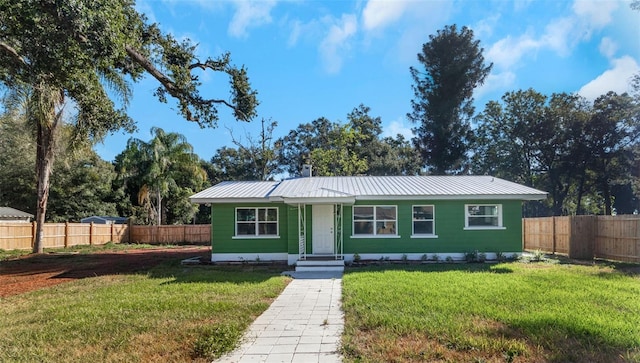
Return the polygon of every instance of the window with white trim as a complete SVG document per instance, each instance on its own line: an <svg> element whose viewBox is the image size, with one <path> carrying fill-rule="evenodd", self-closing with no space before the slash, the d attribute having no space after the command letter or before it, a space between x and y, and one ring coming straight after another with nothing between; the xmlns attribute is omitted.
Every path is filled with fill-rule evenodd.
<svg viewBox="0 0 640 363"><path fill-rule="evenodd" d="M494 228L502 228L502 204L478 204L476 205L465 205L465 228L489 229Z"/></svg>
<svg viewBox="0 0 640 363"><path fill-rule="evenodd" d="M262 207L260 208L236 208L236 212L235 235L242 237L259 236L257 237L270 236L278 236L278 208L272 208Z"/></svg>
<svg viewBox="0 0 640 363"><path fill-rule="evenodd" d="M412 235L417 236L431 236L435 235L435 222L434 205L414 205L412 208Z"/></svg>
<svg viewBox="0 0 640 363"><path fill-rule="evenodd" d="M381 206L353 206L353 235L397 235L397 206L392 206L385 205Z"/></svg>

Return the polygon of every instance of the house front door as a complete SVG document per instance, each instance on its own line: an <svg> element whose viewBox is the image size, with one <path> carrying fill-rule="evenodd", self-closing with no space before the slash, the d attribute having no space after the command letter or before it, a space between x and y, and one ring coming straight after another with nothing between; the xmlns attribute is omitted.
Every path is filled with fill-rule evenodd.
<svg viewBox="0 0 640 363"><path fill-rule="evenodd" d="M334 224L333 205L312 205L312 242L313 254L334 254Z"/></svg>

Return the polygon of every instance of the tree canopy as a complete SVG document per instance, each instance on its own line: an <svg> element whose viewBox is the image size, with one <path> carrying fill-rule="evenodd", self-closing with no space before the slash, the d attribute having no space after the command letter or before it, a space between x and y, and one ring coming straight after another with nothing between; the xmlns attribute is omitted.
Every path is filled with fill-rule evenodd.
<svg viewBox="0 0 640 363"><path fill-rule="evenodd" d="M160 82L155 94L160 102L167 102L169 96L176 100L178 112L187 120L196 122L202 126L215 126L218 119L218 106L229 107L237 119L248 121L254 116L257 103L256 92L251 89L245 69L232 66L229 54L202 60L195 54L196 48L189 40L179 41L170 35L162 32L156 24L149 24L145 16L135 11L133 0L82 0L78 1L27 0L23 1L5 1L0 4L0 82L10 89L28 88L30 104L29 112L36 120L38 153L37 158L37 230L34 252L42 252L41 238L49 192L49 179L53 162L57 130L66 112L74 113L74 134L79 140L87 137L99 139L107 133L120 129L133 130L135 123L126 113L126 106L131 93L130 82L139 81L146 73ZM229 77L230 97L207 97L199 93L201 83L195 70L222 72ZM65 108L67 98L73 101L73 111ZM118 104L110 97L111 93L120 96Z"/></svg>
<svg viewBox="0 0 640 363"><path fill-rule="evenodd" d="M422 51L418 55L418 60L421 64L421 68L410 67L413 83L414 98L411 102L412 112L407 114L408 119L418 125L414 129L416 137L412 140L420 152L427 171L434 174L446 174L462 172L466 168L467 154L473 135L469 122L474 113L473 100L473 91L477 86L482 84L492 68L492 64L486 66L479 40L475 40L473 31L465 26L458 30L457 25L450 25L430 36L429 41L422 46Z"/></svg>

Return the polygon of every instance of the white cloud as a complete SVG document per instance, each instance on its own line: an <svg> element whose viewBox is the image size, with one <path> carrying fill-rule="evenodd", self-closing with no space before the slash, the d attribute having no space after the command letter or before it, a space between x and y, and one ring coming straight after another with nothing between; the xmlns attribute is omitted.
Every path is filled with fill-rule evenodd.
<svg viewBox="0 0 640 363"><path fill-rule="evenodd" d="M235 1L236 11L229 25L228 30L229 35L239 38L244 38L248 37L248 29L271 23L272 19L270 13L272 8L276 5L276 1L272 0L264 0L262 1Z"/></svg>
<svg viewBox="0 0 640 363"><path fill-rule="evenodd" d="M616 52L618 48L617 44L610 38L609 37L605 37L601 39L601 40L599 48L600 53L607 57L608 59L612 59Z"/></svg>
<svg viewBox="0 0 640 363"><path fill-rule="evenodd" d="M618 2L614 1L591 1L575 0L573 7L573 12L581 18L585 19L589 27L597 28L601 28L609 24L612 20L612 14L618 7Z"/></svg>
<svg viewBox="0 0 640 363"><path fill-rule="evenodd" d="M382 137L391 137L395 138L399 134L403 136L407 141L414 137L414 134L411 127L405 126L402 118L393 121L383 128Z"/></svg>
<svg viewBox="0 0 640 363"><path fill-rule="evenodd" d="M516 76L514 72L508 71L503 71L505 72L497 73L493 72L488 75L483 85L477 88L474 92L474 97L477 99L481 99L486 95L494 91L507 90L511 88L515 83Z"/></svg>
<svg viewBox="0 0 640 363"><path fill-rule="evenodd" d="M540 42L528 34L525 34L517 38L513 38L509 36L498 41L491 46L486 53L488 61L494 63L496 67L507 69L511 68L517 64L527 54L540 48Z"/></svg>
<svg viewBox="0 0 640 363"><path fill-rule="evenodd" d="M499 40L489 47L487 53L487 59L495 64L497 68L504 70L510 70L519 65L522 60L541 50L548 49L555 51L559 56L568 56L579 43L590 39L595 31L599 30L611 23L613 18L612 14L618 8L618 3L611 1L596 1L576 0L573 5L571 14L566 16L554 19L546 25L544 33L538 36L532 34L530 30L519 36L510 35ZM614 46L606 41L600 47L601 53L613 56ZM483 24L479 23L482 30Z"/></svg>
<svg viewBox="0 0 640 363"><path fill-rule="evenodd" d="M408 3L407 1L369 0L366 5L362 13L364 29L369 31L383 28L388 25L400 19L407 8Z"/></svg>
<svg viewBox="0 0 640 363"><path fill-rule="evenodd" d="M589 100L593 101L598 97L612 91L619 93L629 92L630 90L629 80L635 73L640 72L640 66L631 56L626 56L612 60L612 67L582 87L577 93L581 95Z"/></svg>
<svg viewBox="0 0 640 363"><path fill-rule="evenodd" d="M546 32L542 37L542 41L548 46L563 56L568 55L573 48L581 41L588 40L592 37L594 31L600 30L611 23L613 18L613 13L618 7L618 3L614 1L590 1L576 0L573 5L573 14L555 20L548 24L546 28Z"/></svg>
<svg viewBox="0 0 640 363"><path fill-rule="evenodd" d="M357 21L355 15L351 14L343 14L341 18L337 19L326 17L324 20L330 24L328 33L324 39L320 43L319 48L324 64L326 71L330 73L338 73L342 66L343 59L350 47L350 39L356 34L357 28Z"/></svg>
<svg viewBox="0 0 640 363"><path fill-rule="evenodd" d="M470 28L474 31L474 37L477 39L489 38L493 33L494 28L498 23L501 17L501 13L497 13L489 17L482 19Z"/></svg>
<svg viewBox="0 0 640 363"><path fill-rule="evenodd" d="M545 33L541 38L541 44L556 51L560 56L566 56L570 54L570 50L582 39L584 38L586 33L581 32L578 28L578 23L576 17L565 17L554 20L545 27Z"/></svg>

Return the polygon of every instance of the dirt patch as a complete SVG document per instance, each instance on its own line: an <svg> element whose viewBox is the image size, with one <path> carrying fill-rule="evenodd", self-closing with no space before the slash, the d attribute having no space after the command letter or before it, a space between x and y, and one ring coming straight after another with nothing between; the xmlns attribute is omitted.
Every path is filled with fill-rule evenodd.
<svg viewBox="0 0 640 363"><path fill-rule="evenodd" d="M89 254L55 253L40 255L31 255L11 260L0 262L0 297L15 295L74 280L90 277L117 274L133 273L146 270L166 261L184 259L199 256L205 257L210 256L210 247L195 246L187 246L183 247L121 250L117 251L108 251Z"/></svg>

